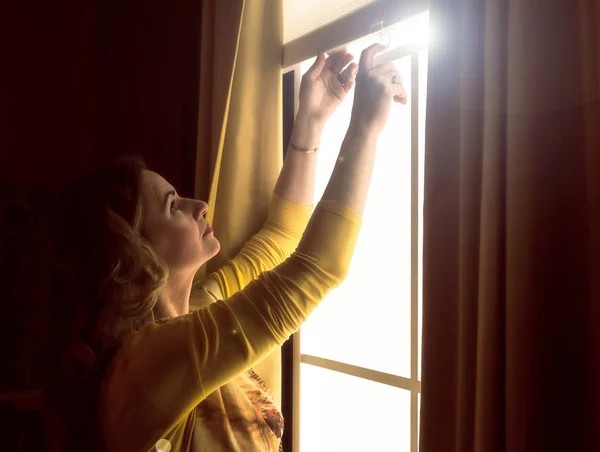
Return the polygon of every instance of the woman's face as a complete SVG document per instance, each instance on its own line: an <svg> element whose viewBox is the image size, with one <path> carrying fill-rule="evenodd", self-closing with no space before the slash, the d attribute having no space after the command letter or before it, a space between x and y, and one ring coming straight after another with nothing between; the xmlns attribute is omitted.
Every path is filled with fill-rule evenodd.
<svg viewBox="0 0 600 452"><path fill-rule="evenodd" d="M142 178L143 217L141 230L143 235L151 244L154 250L171 271L196 271L200 266L218 253L221 246L204 218L208 206L204 201L178 197L173 187L161 176L151 171L144 171Z"/></svg>

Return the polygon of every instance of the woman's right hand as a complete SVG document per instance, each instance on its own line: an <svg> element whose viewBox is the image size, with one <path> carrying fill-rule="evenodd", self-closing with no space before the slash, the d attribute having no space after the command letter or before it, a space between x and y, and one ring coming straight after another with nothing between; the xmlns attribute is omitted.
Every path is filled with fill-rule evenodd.
<svg viewBox="0 0 600 452"><path fill-rule="evenodd" d="M362 51L356 81L356 88L351 119L351 126L363 133L373 133L378 135L386 124L392 101L407 104L407 95L401 80L399 72L395 65L388 61L377 65L373 62L375 54L385 50L385 46L378 44L374 44Z"/></svg>

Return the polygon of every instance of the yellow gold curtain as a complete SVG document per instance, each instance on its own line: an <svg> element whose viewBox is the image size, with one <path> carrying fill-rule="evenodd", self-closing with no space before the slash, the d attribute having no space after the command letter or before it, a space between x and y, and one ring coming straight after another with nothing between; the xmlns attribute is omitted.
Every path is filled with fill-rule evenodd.
<svg viewBox="0 0 600 452"><path fill-rule="evenodd" d="M268 206L282 163L281 71L283 39L283 9L281 0L204 0L203 4L200 82L200 102L198 148L196 171L196 198L209 200L208 220L212 225L221 244L221 252L199 274L199 278L235 256L245 241L260 229L265 219ZM280 352L276 353L256 367L279 401L281 366Z"/></svg>

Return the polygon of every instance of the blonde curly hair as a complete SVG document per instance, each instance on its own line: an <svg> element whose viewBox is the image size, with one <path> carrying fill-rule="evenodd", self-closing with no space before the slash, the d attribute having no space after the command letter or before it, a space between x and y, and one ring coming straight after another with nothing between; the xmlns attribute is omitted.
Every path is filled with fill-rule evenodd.
<svg viewBox="0 0 600 452"><path fill-rule="evenodd" d="M43 226L39 238L39 259L29 292L35 307L26 344L27 367L30 380L43 388L51 403L58 407L68 431L69 445L62 450L92 450L89 441L101 442L96 414L97 396L105 369L117 348L126 337L153 319L153 312L159 294L167 282L168 270L159 260L140 230L143 212L141 178L146 167L141 159L130 158L104 168L78 181L62 193Z"/></svg>

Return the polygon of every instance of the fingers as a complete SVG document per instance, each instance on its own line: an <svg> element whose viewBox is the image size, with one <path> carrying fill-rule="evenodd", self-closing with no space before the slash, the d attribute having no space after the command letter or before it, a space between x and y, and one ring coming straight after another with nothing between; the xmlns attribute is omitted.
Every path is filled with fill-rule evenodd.
<svg viewBox="0 0 600 452"><path fill-rule="evenodd" d="M392 72L390 73L386 73L379 75L383 82L389 89L389 91L392 95L394 101L403 104L407 103L408 96L403 84L401 77L398 72Z"/></svg>
<svg viewBox="0 0 600 452"><path fill-rule="evenodd" d="M323 52L319 52L318 56L313 64L305 74L312 79L320 75L325 67L329 68L334 74L340 74L344 68L353 60L353 56L344 50L330 54L330 56L326 58Z"/></svg>
<svg viewBox="0 0 600 452"><path fill-rule="evenodd" d="M326 65L334 74L338 74L353 60L353 56L345 51L342 51L331 54L327 60L327 64Z"/></svg>
<svg viewBox="0 0 600 452"><path fill-rule="evenodd" d="M326 60L325 56L323 52L319 52L315 61L313 64L306 73L306 74L312 78L313 77L321 73L321 72L325 66L326 62Z"/></svg>
<svg viewBox="0 0 600 452"><path fill-rule="evenodd" d="M408 97L404 87L402 83L398 84L395 84L393 90L394 88L395 93L393 96L393 100L398 103L405 105L407 102Z"/></svg>
<svg viewBox="0 0 600 452"><path fill-rule="evenodd" d="M385 87L386 91L392 95L394 101L406 105L408 97L401 78L400 73L395 64L389 61L386 61L373 67L369 73L369 76L377 78L382 86Z"/></svg>
<svg viewBox="0 0 600 452"><path fill-rule="evenodd" d="M337 78L340 83L347 93L353 86L354 86L358 67L357 63L352 63L339 74Z"/></svg>
<svg viewBox="0 0 600 452"><path fill-rule="evenodd" d="M406 104L408 97L401 78L400 73L395 64L389 61L387 61L377 65L371 70L371 74L381 79L384 84L388 87L392 94L395 102Z"/></svg>
<svg viewBox="0 0 600 452"><path fill-rule="evenodd" d="M403 104L407 103L408 96L403 84L401 77L398 72L393 72L389 73L380 75L385 83L389 83L389 88L393 97L393 101Z"/></svg>
<svg viewBox="0 0 600 452"><path fill-rule="evenodd" d="M393 97L394 102L399 103L400 103L403 105L405 105L407 102L407 98L406 96L402 97L402 96L397 95Z"/></svg>
<svg viewBox="0 0 600 452"><path fill-rule="evenodd" d="M387 61L382 63L375 66L371 71L375 74L379 75L395 73L398 74L399 72L397 68L394 63Z"/></svg>
<svg viewBox="0 0 600 452"><path fill-rule="evenodd" d="M373 67L373 61L375 54L376 54L386 49L384 45L377 43L366 48L361 54L359 65L360 71L370 71Z"/></svg>

